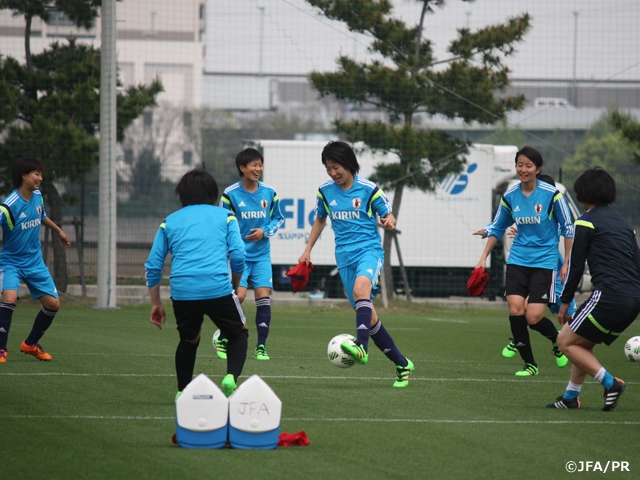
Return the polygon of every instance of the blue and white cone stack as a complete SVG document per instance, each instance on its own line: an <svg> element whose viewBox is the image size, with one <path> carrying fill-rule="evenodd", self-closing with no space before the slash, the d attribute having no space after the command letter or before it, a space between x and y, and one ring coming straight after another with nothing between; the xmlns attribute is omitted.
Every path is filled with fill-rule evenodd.
<svg viewBox="0 0 640 480"><path fill-rule="evenodd" d="M220 389L205 374L200 374L187 386L176 400L176 438L178 445L184 448L223 448L228 441L231 447L241 449L275 449L279 440L282 402L268 385L258 375L253 375L237 388L235 392L227 399Z"/></svg>
<svg viewBox="0 0 640 480"><path fill-rule="evenodd" d="M228 438L228 400L220 388L205 375L200 374L188 384L176 400L176 438L178 445L184 448L223 448Z"/></svg>
<svg viewBox="0 0 640 480"><path fill-rule="evenodd" d="M229 398L229 441L232 448L245 449L276 449L280 432L282 402L268 385L258 375L253 375L241 385L237 389Z"/></svg>

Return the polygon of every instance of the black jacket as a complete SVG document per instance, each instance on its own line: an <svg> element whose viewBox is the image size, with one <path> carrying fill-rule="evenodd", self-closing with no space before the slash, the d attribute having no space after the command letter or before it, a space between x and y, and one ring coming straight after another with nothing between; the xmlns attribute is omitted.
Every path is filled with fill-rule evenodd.
<svg viewBox="0 0 640 480"><path fill-rule="evenodd" d="M604 205L597 205L579 218L575 224L574 238L570 258L568 278L561 296L562 303L570 303L573 298L583 274L585 262L588 262L594 288L604 293L623 296L640 296L640 251L636 242L635 233L626 220L608 206Z"/></svg>

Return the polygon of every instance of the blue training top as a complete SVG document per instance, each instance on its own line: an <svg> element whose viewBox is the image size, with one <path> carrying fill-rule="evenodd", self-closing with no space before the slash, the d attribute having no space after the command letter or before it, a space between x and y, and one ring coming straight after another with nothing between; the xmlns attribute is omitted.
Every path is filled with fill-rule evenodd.
<svg viewBox="0 0 640 480"><path fill-rule="evenodd" d="M159 228L145 266L145 272L148 288L160 284L162 274L162 270L166 256L171 253L171 272L170 276L171 296L174 300L202 300L222 297L232 293L232 285L230 280L229 263L233 272L243 273L245 261L244 244L241 239L236 219L231 213L217 206L201 204L184 207L168 216Z"/></svg>
<svg viewBox="0 0 640 480"><path fill-rule="evenodd" d="M335 236L336 249L335 256L338 267L346 266L357 261L364 253L373 252L381 256L385 255L381 243L381 238L378 231L376 216L383 217L392 212L391 205L388 198L376 184L364 178L354 176L354 184L346 191L332 180L328 181L320 186L317 195L315 211L316 215L321 218L329 217Z"/></svg>
<svg viewBox="0 0 640 480"><path fill-rule="evenodd" d="M537 180L536 189L528 196L523 195L520 182L505 192L493 221L485 227L485 234L500 239L508 227L515 223L518 229L518 233L514 239L507 263L528 267L555 270L557 266L558 232L566 238L573 238L573 228L570 211L562 195L553 185Z"/></svg>
<svg viewBox="0 0 640 480"><path fill-rule="evenodd" d="M254 261L270 257L270 245L269 238L273 236L285 220L280 209L280 204L278 196L274 189L269 185L259 181L258 188L255 192L250 192L245 189L241 181L226 188L220 200L220 206L231 211L237 218L242 239L245 243L246 261ZM261 228L264 233L263 239L257 242L247 241L246 239L254 228Z"/></svg>
<svg viewBox="0 0 640 480"><path fill-rule="evenodd" d="M25 200L19 193L16 188L5 198L0 206L0 222L3 234L3 246L0 255L0 267L8 265L24 268L38 265L43 262L40 235L40 227L42 222L47 216L45 212L42 196L39 190L34 190L30 201Z"/></svg>

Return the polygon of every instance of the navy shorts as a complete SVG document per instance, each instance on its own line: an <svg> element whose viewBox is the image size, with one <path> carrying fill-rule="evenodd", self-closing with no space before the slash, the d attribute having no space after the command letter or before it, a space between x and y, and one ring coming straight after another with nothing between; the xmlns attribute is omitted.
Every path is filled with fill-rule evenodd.
<svg viewBox="0 0 640 480"><path fill-rule="evenodd" d="M181 340L192 340L196 338L200 332L205 315L209 316L213 322L220 330L223 335L228 338L234 338L240 334L246 321L245 316L237 296L233 293L224 297L202 300L172 300L175 317L176 317L177 327Z"/></svg>
<svg viewBox="0 0 640 480"><path fill-rule="evenodd" d="M525 298L529 297L528 303L543 303L541 304L555 303L555 271L551 269L536 268L517 265L512 264L508 264L506 270L506 295L517 295Z"/></svg>
<svg viewBox="0 0 640 480"><path fill-rule="evenodd" d="M570 329L575 333L597 344L604 343L610 346L637 317L640 312L640 298L606 294L596 289L587 300L577 310L569 324Z"/></svg>

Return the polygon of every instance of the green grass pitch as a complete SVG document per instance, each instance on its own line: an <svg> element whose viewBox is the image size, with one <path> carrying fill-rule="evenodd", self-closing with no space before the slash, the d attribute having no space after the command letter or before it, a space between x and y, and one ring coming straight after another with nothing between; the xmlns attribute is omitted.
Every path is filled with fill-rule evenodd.
<svg viewBox="0 0 640 480"><path fill-rule="evenodd" d="M39 306L31 301L19 301L10 333L8 362L0 365L0 478L87 479L322 479L351 477L369 479L483 478L493 479L563 478L569 475L564 468L569 461L628 462L631 472L640 471L637 453L640 442L640 363L629 362L623 355L624 340L640 333L640 323L634 323L612 347L596 347L596 353L609 372L626 380L629 386L616 412L602 412L602 387L589 378L582 391L583 410L562 411L543 408L565 390L570 368L557 369L549 343L535 332L530 333L541 375L519 379L513 375L522 365L518 357L507 361L500 354L510 335L506 309L474 310L394 303L390 309L379 308L380 317L401 350L417 366L407 389L393 389L394 367L371 343L369 364L344 370L334 367L326 357L327 342L336 334L354 332L354 313L346 306L274 306L271 331L267 346L271 361L258 363L251 355L255 344L254 305L247 305L250 350L241 381L254 373L260 375L283 401L281 432L307 432L311 446L280 448L270 451L182 449L172 443L175 392L174 353L178 338L169 303L167 324L161 332L148 323L149 306L129 306L116 311L94 310L63 299L63 308L41 343L54 359L44 363L19 353L19 343L26 337ZM195 373L203 372L219 384L225 373L225 362L217 358L210 342L215 328L209 320L204 324Z"/></svg>

